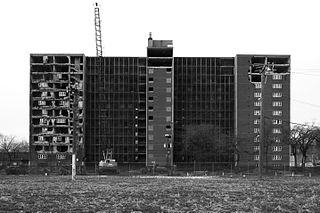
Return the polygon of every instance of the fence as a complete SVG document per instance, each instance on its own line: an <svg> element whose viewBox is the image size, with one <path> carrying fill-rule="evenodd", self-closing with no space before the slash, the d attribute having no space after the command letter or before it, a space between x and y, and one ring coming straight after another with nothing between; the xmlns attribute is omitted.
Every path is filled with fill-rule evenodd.
<svg viewBox="0 0 320 213"><path fill-rule="evenodd" d="M138 175L177 175L179 176L196 175L258 175L258 169L256 165L250 164L235 167L233 162L175 162L173 167L167 166L151 165L147 166L143 163L119 163L115 170L110 170L114 174L127 176ZM24 174L61 175L67 175L71 174L71 164L52 164L28 166L24 164L24 165L9 166L5 167L5 166L0 167L0 173L4 173L17 174L21 173ZM304 168L298 167L296 168L285 166L271 167L272 166L263 169L264 175L283 175L292 176L292 174L299 175L320 175L320 167L308 167ZM77 175L96 175L103 174L99 168L98 163L92 162L86 162L85 164L77 163Z"/></svg>

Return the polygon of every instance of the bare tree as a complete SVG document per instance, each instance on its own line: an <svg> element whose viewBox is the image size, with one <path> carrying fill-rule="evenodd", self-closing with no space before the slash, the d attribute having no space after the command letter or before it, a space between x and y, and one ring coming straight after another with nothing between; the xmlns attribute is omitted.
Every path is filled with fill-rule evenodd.
<svg viewBox="0 0 320 213"><path fill-rule="evenodd" d="M10 164L11 162L13 157L16 152L25 152L29 151L29 146L27 142L23 140L19 142L20 141L17 141L15 136L9 136L1 134L0 135L0 152L6 153L9 159Z"/></svg>
<svg viewBox="0 0 320 213"><path fill-rule="evenodd" d="M307 157L307 153L309 149L312 145L316 145L320 140L320 129L319 127L303 125L295 125L291 131L291 138L290 136L291 148L292 146L296 149L294 151L296 152L298 147L302 155L301 164L304 169ZM296 164L296 159L295 162Z"/></svg>
<svg viewBox="0 0 320 213"><path fill-rule="evenodd" d="M297 167L297 154L299 147L300 130L300 126L297 125L293 127L289 134L290 135L289 144L291 148L291 154L293 155L294 161L294 165L296 169Z"/></svg>

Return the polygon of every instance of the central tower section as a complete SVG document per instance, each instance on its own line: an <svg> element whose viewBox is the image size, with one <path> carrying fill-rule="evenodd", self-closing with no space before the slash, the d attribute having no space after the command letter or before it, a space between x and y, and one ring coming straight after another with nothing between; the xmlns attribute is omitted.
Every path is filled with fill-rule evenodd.
<svg viewBox="0 0 320 213"><path fill-rule="evenodd" d="M147 155L146 161L147 165L154 164L165 166L172 166L173 162L172 154L173 148L173 108L174 94L173 87L174 89L173 54L173 45L172 40L152 40L151 33L148 40L147 55L147 75L146 82L147 88L146 105L147 117L146 121L147 129L146 133L147 135L147 145L146 149Z"/></svg>

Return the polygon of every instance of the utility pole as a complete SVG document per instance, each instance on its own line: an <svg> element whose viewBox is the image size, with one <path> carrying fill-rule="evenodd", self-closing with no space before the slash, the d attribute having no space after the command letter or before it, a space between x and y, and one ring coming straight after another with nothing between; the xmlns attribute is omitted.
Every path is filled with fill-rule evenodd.
<svg viewBox="0 0 320 213"><path fill-rule="evenodd" d="M263 164L263 156L264 138L264 106L263 108L264 102L263 96L264 94L265 74L265 69L264 66L261 72L261 92L260 103L261 101L260 110L260 134L259 151L259 179L263 178L262 177L263 169L262 170Z"/></svg>
<svg viewBox="0 0 320 213"><path fill-rule="evenodd" d="M261 68L261 71L260 69L261 79L261 92L260 103L261 101L260 108L260 133L259 152L259 179L261 179L262 178L264 157L268 157L267 156L263 156L264 152L264 139L265 141L264 131L265 127L264 112L265 107L264 106L265 103L264 98L265 89L264 87L267 81L266 75L270 75L273 74L274 69L274 65L272 64L273 65L268 64L267 59L267 57L266 56L264 64L260 65L257 66Z"/></svg>
<svg viewBox="0 0 320 213"><path fill-rule="evenodd" d="M79 98L78 83L75 83L70 89L71 94L73 94L73 103L72 107L73 115L73 132L72 151L72 179L74 182L76 175L76 162L78 141L78 119L79 121L78 114L78 106L79 102L78 100Z"/></svg>

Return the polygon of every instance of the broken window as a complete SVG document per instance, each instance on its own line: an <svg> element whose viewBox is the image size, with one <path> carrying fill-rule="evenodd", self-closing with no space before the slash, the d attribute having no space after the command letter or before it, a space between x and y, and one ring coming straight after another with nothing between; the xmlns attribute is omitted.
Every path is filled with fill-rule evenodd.
<svg viewBox="0 0 320 213"><path fill-rule="evenodd" d="M58 137L54 136L52 141L55 142L57 142L57 138Z"/></svg>
<svg viewBox="0 0 320 213"><path fill-rule="evenodd" d="M38 152L39 151L43 151L43 146L37 145L35 147L35 151Z"/></svg>
<svg viewBox="0 0 320 213"><path fill-rule="evenodd" d="M55 63L69 63L69 57L67 56L55 56Z"/></svg>
<svg viewBox="0 0 320 213"><path fill-rule="evenodd" d="M42 92L41 95L41 97L47 97L48 92Z"/></svg>
<svg viewBox="0 0 320 213"><path fill-rule="evenodd" d="M64 106L68 107L69 106L69 102L64 100L60 101L60 106Z"/></svg>
<svg viewBox="0 0 320 213"><path fill-rule="evenodd" d="M69 66L60 65L56 65L55 67L55 71L58 72L69 72Z"/></svg>
<svg viewBox="0 0 320 213"><path fill-rule="evenodd" d="M38 100L38 105L41 106L45 106L46 105L46 101L42 100L40 100L39 102Z"/></svg>
<svg viewBox="0 0 320 213"><path fill-rule="evenodd" d="M41 56L32 56L31 59L31 63L43 63L43 57Z"/></svg>
<svg viewBox="0 0 320 213"><path fill-rule="evenodd" d="M47 119L43 118L40 118L40 124L46 124L47 123Z"/></svg>
<svg viewBox="0 0 320 213"><path fill-rule="evenodd" d="M39 84L38 82L38 87L41 88L47 88L48 87L48 83L44 82L40 82Z"/></svg>
<svg viewBox="0 0 320 213"><path fill-rule="evenodd" d="M67 152L68 150L68 146L57 146L57 151L60 152Z"/></svg>

